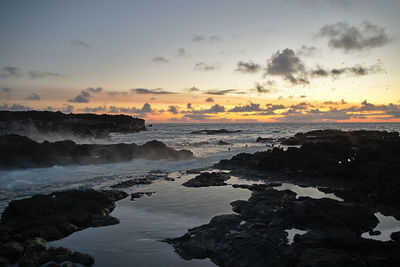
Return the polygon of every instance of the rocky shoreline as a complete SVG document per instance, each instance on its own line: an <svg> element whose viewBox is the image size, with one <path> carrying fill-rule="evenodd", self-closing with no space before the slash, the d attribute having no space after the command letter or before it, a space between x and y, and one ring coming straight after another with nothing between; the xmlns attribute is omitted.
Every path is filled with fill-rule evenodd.
<svg viewBox="0 0 400 267"><path fill-rule="evenodd" d="M115 115L77 114L66 114L61 112L39 111L0 111L0 135L11 134L15 134L24 135L33 138L39 136L42 138L51 139L60 136L61 138L67 136L74 136L84 138L107 138L111 132L126 133L133 133L141 131L146 131L145 122L143 119L135 118L131 116L123 115Z"/></svg>
<svg viewBox="0 0 400 267"><path fill-rule="evenodd" d="M139 146L135 144L111 144L107 145L85 144L81 145L69 140L56 142L51 142L45 141L41 143L36 142L24 136L13 134L0 136L0 151L3 151L0 155L0 169L25 168L36 168L77 164L81 165L94 164L99 164L128 161L140 158L150 160L158 160L163 159L180 160L193 158L193 153L188 150L175 150L166 146L164 143L157 141L151 141Z"/></svg>
<svg viewBox="0 0 400 267"><path fill-rule="evenodd" d="M400 138L398 133L371 131L357 131L347 132L332 130L325 130L298 134L279 142L296 145L285 149L278 147L253 154L241 153L228 160L222 160L213 167L231 172L186 171L199 174L181 185L195 189L200 187L223 186L249 190L253 193L248 200L238 200L231 203L234 214L217 215L207 224L190 229L181 237L165 239L181 257L186 260L210 258L217 266L400 266L400 232L393 232L387 242L363 238L363 233L380 234L374 231L379 221L375 214L379 212L400 219L400 182L399 178L400 164ZM39 266L49 262L57 264L74 263L89 266L95 262L92 256L62 248L46 248L46 241L56 240L88 227L96 227L117 224L119 220L109 215L115 207L115 202L130 195L132 200L145 196L151 196L156 191L138 191L129 194L119 190L99 191L88 189L57 192L47 195L37 195L27 199L11 201L1 217L0 232L0 266L17 263L21 266ZM293 191L276 189L285 181L290 181L294 184L312 185L327 193L333 193L339 198L333 199L323 198L299 197ZM122 181L108 187L114 189L124 189L143 184L150 184L157 179L174 180L161 173L151 173L144 177ZM256 179L266 181L258 184L231 184L227 181L233 176L248 180ZM122 147L118 147L113 153L120 154ZM160 150L153 150L154 155L160 156ZM137 149L137 145L126 145ZM189 152L181 152L187 156ZM142 150L149 152L148 148Z"/></svg>
<svg viewBox="0 0 400 267"><path fill-rule="evenodd" d="M279 191L273 188L276 184L233 185L234 187L245 188L254 191L248 201L235 201L231 203L235 214L215 216L208 224L191 229L184 236L165 240L173 245L179 255L185 259L198 259L209 258L220 266L400 266L400 242L398 238L400 232L392 233L391 240L386 242L362 238L361 234L367 232L374 234L373 229L379 222L374 214L379 211L400 219L400 181L398 177L400 169L400 134L375 131L359 131L347 132L332 130L325 130L298 134L294 137L280 140L283 144L300 145L300 147L278 148L252 154L243 153L235 156L230 160L222 160L213 167L221 169L231 169L231 173L246 178L273 180L280 176L282 180L309 182L317 186L332 184L331 188L325 188L325 192L334 192L345 201L339 201L325 198L315 199L308 197L296 198L296 194L289 190ZM287 232L294 229L303 233L295 235L291 243Z"/></svg>

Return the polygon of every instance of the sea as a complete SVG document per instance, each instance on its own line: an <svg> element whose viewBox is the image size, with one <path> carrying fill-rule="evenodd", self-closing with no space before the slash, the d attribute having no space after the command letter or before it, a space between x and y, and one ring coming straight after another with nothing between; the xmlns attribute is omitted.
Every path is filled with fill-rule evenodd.
<svg viewBox="0 0 400 267"><path fill-rule="evenodd" d="M213 172L213 165L222 159L229 159L238 153L250 153L271 149L271 144L256 143L257 137L269 138L276 140L281 137L289 137L296 133L322 129L400 131L400 123L249 123L247 124L153 124L147 127L148 131L126 134L114 133L106 140L74 139L76 143L135 143L140 145L152 140L158 140L175 149L189 149L195 154L193 159L180 161L162 160L158 161L138 160L118 163L80 166L57 166L46 168L7 170L0 171L0 213L4 210L11 200L30 197L36 194L47 194L59 190L88 188L101 189L109 189L111 185L127 180L145 176L149 174L157 174L161 178L149 185L141 185L126 189L127 193L151 191L156 193L133 201L128 198L117 202L117 206L111 215L119 219L120 224L105 227L89 228L74 233L66 238L48 243L49 246L61 246L93 255L96 261L94 266L216 266L208 259L186 261L178 256L173 247L162 241L167 238L178 237L186 233L188 229L207 223L216 215L233 213L229 202L240 199L247 200L250 196L250 191L229 186L197 188L183 187L182 183L196 176L185 171L198 168ZM210 135L204 134L192 134L193 131L220 129L240 132ZM247 181L233 176L227 183L255 183L255 181ZM387 227L393 229L400 226L397 220ZM52 138L35 136L36 141L41 141ZM219 140L230 144L218 145ZM170 179L163 179L166 175Z"/></svg>

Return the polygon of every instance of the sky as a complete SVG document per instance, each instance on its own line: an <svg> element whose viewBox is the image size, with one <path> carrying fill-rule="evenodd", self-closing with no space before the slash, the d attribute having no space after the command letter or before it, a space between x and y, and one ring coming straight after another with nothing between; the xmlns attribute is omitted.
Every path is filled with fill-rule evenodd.
<svg viewBox="0 0 400 267"><path fill-rule="evenodd" d="M0 0L0 110L43 110L79 113L126 114L143 118L148 122L216 122L400 122L400 21L398 17L400 0L346 0L169 0L126 1L84 0Z"/></svg>

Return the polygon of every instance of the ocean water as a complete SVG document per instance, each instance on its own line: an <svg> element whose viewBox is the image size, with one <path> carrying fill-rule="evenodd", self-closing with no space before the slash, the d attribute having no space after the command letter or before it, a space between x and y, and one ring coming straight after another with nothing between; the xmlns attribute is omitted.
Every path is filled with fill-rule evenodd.
<svg viewBox="0 0 400 267"><path fill-rule="evenodd" d="M190 149L195 155L195 159L183 161L156 161L136 160L129 162L110 164L79 166L58 166L47 168L0 171L0 213L11 200L28 197L38 193L50 193L54 191L75 188L89 188L102 189L118 182L142 176L154 171L176 179L173 181L168 181L162 178L149 185L143 185L126 189L128 192L155 191L153 195L132 201L128 198L118 202L112 215L120 219L122 223L112 226L86 229L61 240L49 243L53 246L62 246L83 252L92 254L96 260L96 266L214 266L210 260L185 261L178 256L170 245L159 241L165 238L181 236L190 228L206 223L217 214L232 213L229 202L240 199L248 199L250 191L242 189L234 189L230 186L201 188L187 188L180 185L195 175L185 174L185 170L197 168L208 168L222 159L228 159L239 153L261 151L271 148L265 144L256 143L256 138L260 137L276 139L291 136L298 132L303 132L320 129L363 130L383 130L400 132L400 123L320 123L316 124L294 123L257 124L153 124L149 131L131 134L112 134L110 139L106 140L89 141L99 143L133 143L142 144L151 140L158 140L175 149ZM190 134L190 132L204 129L224 129L241 132L236 133L212 135L198 134ZM251 183L233 177L228 183ZM320 198L318 191L311 189L302 193L316 194ZM221 140L231 144L222 146L215 144ZM88 140L74 140L79 143L89 142ZM296 189L294 185L286 185Z"/></svg>

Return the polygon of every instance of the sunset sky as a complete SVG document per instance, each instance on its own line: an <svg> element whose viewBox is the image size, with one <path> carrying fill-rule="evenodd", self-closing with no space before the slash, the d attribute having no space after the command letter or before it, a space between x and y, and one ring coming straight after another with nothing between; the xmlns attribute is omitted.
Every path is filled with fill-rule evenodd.
<svg viewBox="0 0 400 267"><path fill-rule="evenodd" d="M72 0L68 1L46 0L0 0L0 110L47 110L80 113L86 112L116 114L122 113L144 118L149 122L257 122L400 121L400 0L278 0L274 1L198 0L158 0L138 1Z"/></svg>

